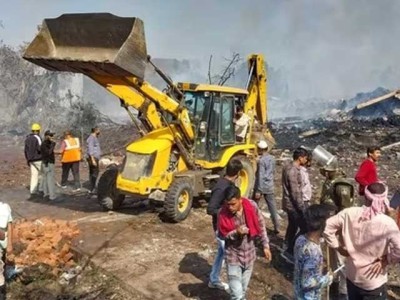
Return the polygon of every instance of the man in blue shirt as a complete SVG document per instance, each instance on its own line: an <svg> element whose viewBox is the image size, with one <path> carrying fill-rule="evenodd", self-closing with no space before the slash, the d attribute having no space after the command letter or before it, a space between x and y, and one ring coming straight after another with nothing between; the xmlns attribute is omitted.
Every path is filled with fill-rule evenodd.
<svg viewBox="0 0 400 300"><path fill-rule="evenodd" d="M98 139L99 134L100 136L100 130L98 127L94 127L93 129L92 127L91 133L87 140L87 159L89 167L90 193L94 193L98 176L99 174L99 160L101 156L101 150L100 145Z"/></svg>
<svg viewBox="0 0 400 300"><path fill-rule="evenodd" d="M275 164L275 160L273 156L268 153L268 145L264 140L257 142L257 146L262 155L259 160L257 167L255 189L254 187L255 195L255 200L259 199L263 196L267 204L271 217L274 227L274 233L279 235L279 222L275 199L274 194L274 182Z"/></svg>

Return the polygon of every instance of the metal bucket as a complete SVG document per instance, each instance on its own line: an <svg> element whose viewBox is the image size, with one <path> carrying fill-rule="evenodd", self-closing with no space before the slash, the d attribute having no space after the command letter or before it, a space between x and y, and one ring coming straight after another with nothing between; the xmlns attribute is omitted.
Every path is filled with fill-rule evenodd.
<svg viewBox="0 0 400 300"><path fill-rule="evenodd" d="M336 157L329 152L324 148L321 146L319 145L313 150L312 155L313 160L317 162L320 166L327 166L335 162L336 161Z"/></svg>
<svg viewBox="0 0 400 300"><path fill-rule="evenodd" d="M147 61L147 54L143 23L141 19L120 17L107 13L91 13L87 14L64 14L57 18L44 20L39 32L24 53L23 58L49 70L73 72L87 74L93 74L117 76L135 76L143 80Z"/></svg>

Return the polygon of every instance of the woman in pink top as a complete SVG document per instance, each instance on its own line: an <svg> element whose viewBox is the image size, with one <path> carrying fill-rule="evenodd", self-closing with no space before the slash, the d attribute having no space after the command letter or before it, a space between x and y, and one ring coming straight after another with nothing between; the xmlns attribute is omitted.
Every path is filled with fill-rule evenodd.
<svg viewBox="0 0 400 300"><path fill-rule="evenodd" d="M387 299L387 291L386 287L387 277L386 267L371 276L371 271L377 264L382 265L381 261L386 261L392 263L400 261L400 232L394 220L385 214L388 209L387 190L386 186L381 183L373 183L365 189L366 204L361 207L352 207L343 210L336 215L328 219L324 235L329 246L343 255L348 257L346 261L346 271L348 294L349 300L368 299Z"/></svg>

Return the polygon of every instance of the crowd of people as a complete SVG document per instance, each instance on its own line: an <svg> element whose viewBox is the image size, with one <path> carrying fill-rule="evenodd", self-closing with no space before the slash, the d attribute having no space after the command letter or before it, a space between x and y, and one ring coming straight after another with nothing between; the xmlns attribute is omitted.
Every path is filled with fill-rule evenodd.
<svg viewBox="0 0 400 300"><path fill-rule="evenodd" d="M358 197L354 187L339 167L336 160L320 168L320 172L326 179L322 187L321 195L314 199L308 170L312 162L311 150L301 147L293 151L293 161L284 165L282 172L282 207L287 216L288 224L281 253L281 257L294 266L293 277L293 286L295 299L317 300L322 298L325 288L330 287L338 299L360 300L365 299L387 299L387 265L400 262L400 233L398 225L390 215L398 208L388 200L388 187L379 179L376 165L381 155L380 147L368 147L367 158L363 161L354 177L359 186ZM253 200L243 197L235 184L243 167L240 160L234 158L228 163L224 177L220 178L213 188L207 211L212 217L213 230L218 242L218 248L209 278L208 287L228 291L232 300L243 300L250 280L256 255L257 240L261 244L267 261L272 259L264 218L259 206L261 197L265 200L271 216L273 226L272 235L280 235L280 226L274 191L275 158L268 152L268 145L264 140L257 143L259 154ZM226 264L228 283L223 282L220 276L224 260Z"/></svg>
<svg viewBox="0 0 400 300"><path fill-rule="evenodd" d="M387 299L387 265L400 262L400 233L398 225L390 215L397 207L388 201L388 187L379 179L376 164L381 154L379 147L367 148L367 157L361 164L355 178L359 186L358 195L361 205L357 205L355 200L357 196L353 185L347 179L337 164L329 162L319 170L326 179L318 199L313 198L311 181L308 172L312 162L311 150L301 147L293 151L293 160L283 166L281 179L282 195L282 208L287 216L287 225L281 257L294 266L293 285L295 299L314 300L321 299L324 289L336 281L338 299L360 300L375 299ZM256 144L259 152L253 200L243 197L239 188L235 184L244 165L238 158L229 161L224 176L220 178L213 188L207 211L212 217L212 227L218 244L218 248L209 278L208 287L228 291L232 300L245 300L256 257L256 246L261 245L266 260L271 262L272 256L264 218L259 202L264 199L270 213L273 226L272 234L279 237L281 226L275 196L275 158L269 153L268 144L263 140ZM61 188L66 188L70 171L74 178L73 192L81 189L79 170L82 159L82 150L80 140L67 130L57 150L53 131L45 131L43 140L40 135L41 129L39 124L33 124L31 134L25 139L25 156L31 172L30 189L31 198L38 197L39 193L50 201L57 201L55 171L56 155L60 155L62 167ZM98 138L100 130L95 126L86 141L86 158L89 168L89 193L95 193L101 150ZM5 203L0 210L0 255L13 244L7 242L12 220L10 207ZM223 282L220 275L225 260L228 283ZM0 276L0 300L4 287L4 277ZM4 265L0 261L0 275Z"/></svg>
<svg viewBox="0 0 400 300"><path fill-rule="evenodd" d="M58 149L56 149L55 133L49 130L45 131L43 140L40 134L42 128L36 123L31 126L31 132L26 138L24 151L26 160L31 172L30 187L30 199L35 199L39 197L55 202L62 201L62 198L57 197L56 190L57 181L55 177L55 167L56 155L60 155L62 170L61 183L59 185L63 190L67 188L68 179L71 172L73 176L73 192L79 192L81 189L80 168L80 164L82 160L82 149L80 139L73 136L72 132L68 130L64 132L62 140ZM97 178L99 174L99 161L101 154L100 144L98 138L100 131L99 127L94 127L86 141L86 158L89 168L89 180L90 186L88 192L95 193Z"/></svg>

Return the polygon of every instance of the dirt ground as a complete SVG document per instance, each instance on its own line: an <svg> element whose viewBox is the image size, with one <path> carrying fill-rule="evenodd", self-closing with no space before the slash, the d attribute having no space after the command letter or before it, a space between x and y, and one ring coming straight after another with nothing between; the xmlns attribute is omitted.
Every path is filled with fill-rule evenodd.
<svg viewBox="0 0 400 300"><path fill-rule="evenodd" d="M226 293L207 288L208 277L216 248L213 236L210 217L205 213L205 205L200 203L191 213L187 220L178 224L163 223L156 212L145 202L135 202L129 199L119 211L111 213L103 212L95 198L88 198L84 192L77 194L63 190L61 196L65 201L56 204L40 201L28 201L29 170L24 161L21 148L10 138L0 152L1 169L0 184L1 189L0 200L10 204L15 217L36 218L47 216L54 218L77 221L81 234L73 243L80 256L89 259L91 266L84 274L82 281L77 284L75 289L76 295L67 289L57 291L61 297L45 299L219 299L230 299ZM281 233L276 237L270 234L273 256L272 262L268 264L259 253L248 291L247 300L273 299L292 299L293 295L291 278L292 268L280 258L278 248L282 244L285 225L282 221ZM11 288L19 292L12 299L40 299L32 297L35 293L29 293L36 288L14 283ZM317 168L312 167L310 177L314 186L315 200L317 198L322 180ZM364 153L358 153L359 159L345 165L346 170L352 177ZM38 288L44 291L53 290L49 287L57 280L52 278ZM385 175L391 173L396 166L384 157L383 165L388 165ZM280 187L281 164L278 159L276 175L276 186ZM82 166L81 181L87 180L87 169ZM280 208L281 190L277 187L276 194L277 203ZM396 187L396 180L389 179L389 186ZM272 223L267 218L267 227L272 229ZM78 290L86 286L86 293ZM56 175L60 176L59 166ZM89 293L97 291L99 295Z"/></svg>

